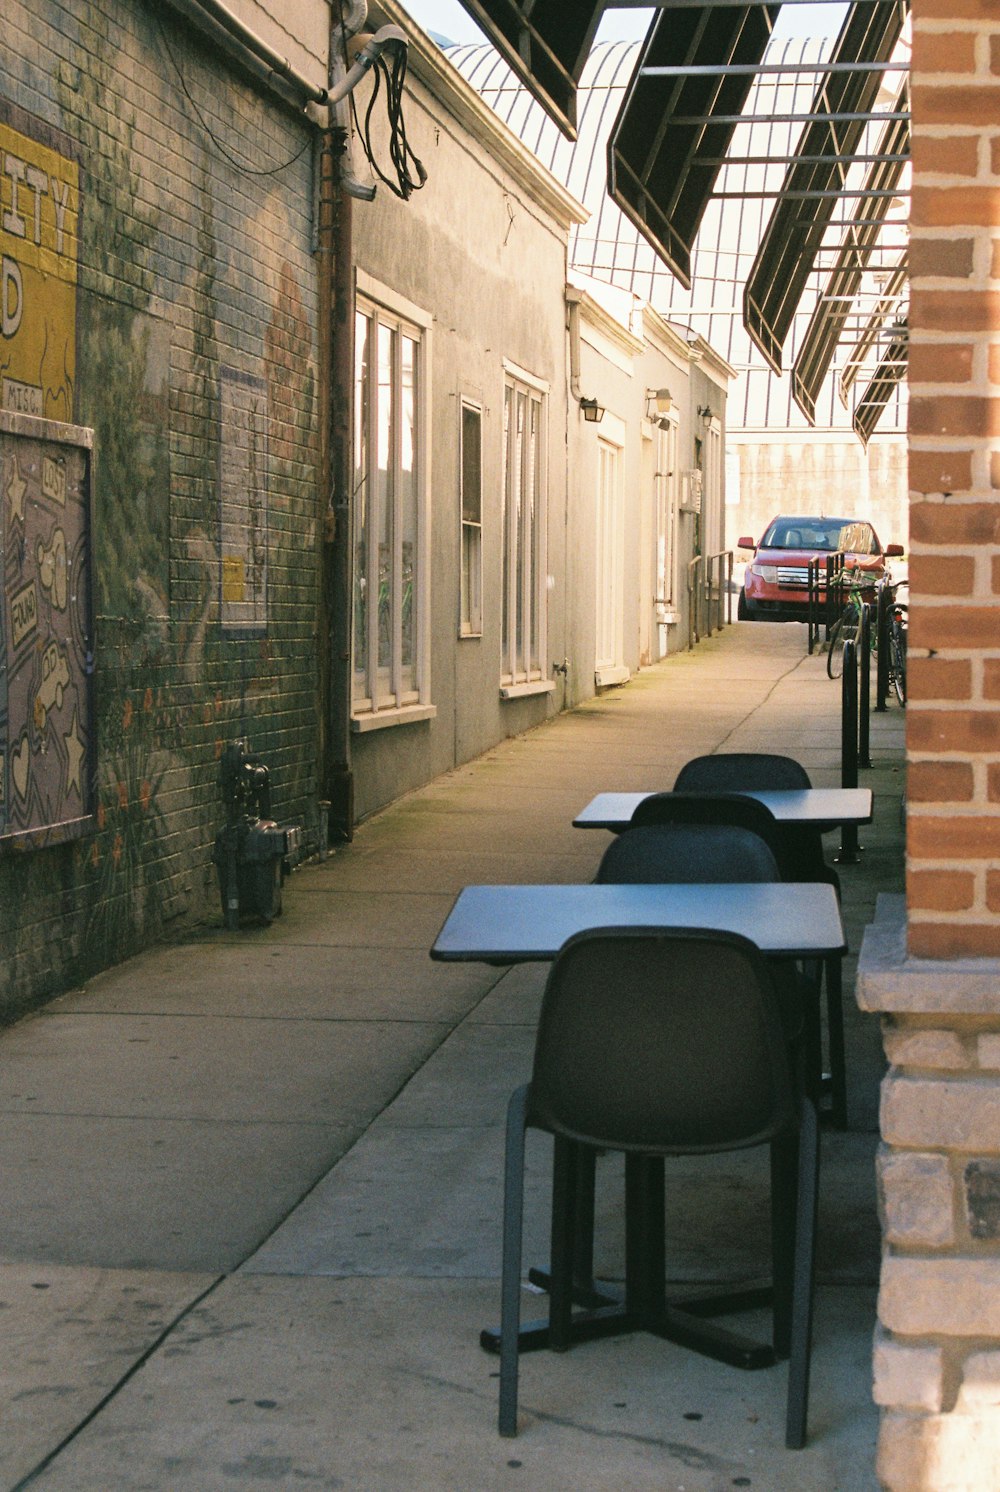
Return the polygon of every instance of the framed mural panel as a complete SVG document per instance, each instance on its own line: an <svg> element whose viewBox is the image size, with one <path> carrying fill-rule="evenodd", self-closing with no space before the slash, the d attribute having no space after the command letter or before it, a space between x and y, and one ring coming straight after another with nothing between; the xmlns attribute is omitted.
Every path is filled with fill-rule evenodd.
<svg viewBox="0 0 1000 1492"><path fill-rule="evenodd" d="M26 849L75 837L90 827L94 810L93 627L91 596L91 430L0 410L0 564L3 570L0 603L0 843Z"/></svg>
<svg viewBox="0 0 1000 1492"><path fill-rule="evenodd" d="M73 144L60 132L0 99L0 161L4 173L0 225L0 408L62 422L74 418L77 296L81 175Z"/></svg>
<svg viewBox="0 0 1000 1492"><path fill-rule="evenodd" d="M222 632L237 635L264 635L268 627L268 506L269 460L267 384L263 379L223 367L220 376L219 502L220 506L220 620Z"/></svg>

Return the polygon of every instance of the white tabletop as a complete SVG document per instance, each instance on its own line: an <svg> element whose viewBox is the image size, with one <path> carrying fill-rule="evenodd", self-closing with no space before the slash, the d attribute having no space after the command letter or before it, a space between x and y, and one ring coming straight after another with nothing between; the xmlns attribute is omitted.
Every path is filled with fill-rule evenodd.
<svg viewBox="0 0 1000 1492"><path fill-rule="evenodd" d="M744 934L766 953L811 958L842 954L847 948L835 889L826 883L776 883L742 884L635 884L481 885L466 887L459 895L430 953L434 959L509 963L550 960L571 935L587 929L609 926L666 926L707 928Z"/></svg>
<svg viewBox="0 0 1000 1492"><path fill-rule="evenodd" d="M844 824L869 823L872 817L872 793L870 788L807 788L809 789L757 790L745 794L764 804L780 823L805 825L825 831ZM617 831L627 828L637 805L652 793L646 792L604 792L595 796L573 821L575 827L607 829Z"/></svg>

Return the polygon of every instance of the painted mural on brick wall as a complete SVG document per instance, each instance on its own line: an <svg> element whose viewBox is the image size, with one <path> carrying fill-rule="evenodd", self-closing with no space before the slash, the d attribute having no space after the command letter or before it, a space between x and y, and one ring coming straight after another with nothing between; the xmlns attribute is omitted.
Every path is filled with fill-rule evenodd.
<svg viewBox="0 0 1000 1492"><path fill-rule="evenodd" d="M7 107L0 110L0 379L0 405L7 410L66 422L73 419L79 200L79 168L76 162L49 142L62 138L34 122L35 139L14 126L27 123L20 111Z"/></svg>
<svg viewBox="0 0 1000 1492"><path fill-rule="evenodd" d="M221 370L220 391L221 418L219 483L221 584L220 589L220 623L225 632L263 634L267 631L268 489L268 413L267 386L263 379L226 367Z"/></svg>
<svg viewBox="0 0 1000 1492"><path fill-rule="evenodd" d="M92 648L89 599L89 443L84 432L61 427L64 438L53 438L52 425L3 412L0 416L0 480L3 592L0 613L0 837L25 836L29 842L49 841L84 825L91 806L91 698Z"/></svg>

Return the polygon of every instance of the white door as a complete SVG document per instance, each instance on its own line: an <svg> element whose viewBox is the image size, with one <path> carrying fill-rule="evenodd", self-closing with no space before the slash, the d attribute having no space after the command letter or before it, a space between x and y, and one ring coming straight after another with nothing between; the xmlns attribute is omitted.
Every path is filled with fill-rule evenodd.
<svg viewBox="0 0 1000 1492"><path fill-rule="evenodd" d="M623 631L623 565L624 533L623 452L622 447L600 437L597 442L597 498L595 566L596 572L596 644L595 675L597 686L621 682L630 676L624 662Z"/></svg>

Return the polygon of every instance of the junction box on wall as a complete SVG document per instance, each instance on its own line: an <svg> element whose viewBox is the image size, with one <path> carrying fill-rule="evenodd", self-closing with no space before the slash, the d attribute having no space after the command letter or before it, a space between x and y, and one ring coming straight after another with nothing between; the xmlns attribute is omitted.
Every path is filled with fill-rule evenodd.
<svg viewBox="0 0 1000 1492"><path fill-rule="evenodd" d="M216 836L213 858L217 868L225 925L230 930L238 929L243 915L268 923L280 914L285 855L289 852L288 831L271 820L269 770L258 756L249 752L245 738L229 744L221 755L219 781L228 821Z"/></svg>

